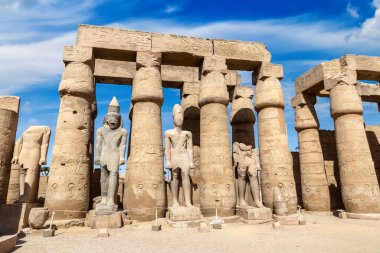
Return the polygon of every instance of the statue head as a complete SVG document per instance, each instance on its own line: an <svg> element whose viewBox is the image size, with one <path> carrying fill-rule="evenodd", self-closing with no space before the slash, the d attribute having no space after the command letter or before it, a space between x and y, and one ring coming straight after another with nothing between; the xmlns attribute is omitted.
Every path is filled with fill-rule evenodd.
<svg viewBox="0 0 380 253"><path fill-rule="evenodd" d="M108 111L104 119L103 123L104 125L108 125L111 129L116 129L123 126L122 125L122 124L120 112L120 108L117 100L116 97L113 97L108 107Z"/></svg>
<svg viewBox="0 0 380 253"><path fill-rule="evenodd" d="M182 127L183 122L184 118L184 114L183 109L179 104L175 104L173 110L173 117L174 125L178 127Z"/></svg>

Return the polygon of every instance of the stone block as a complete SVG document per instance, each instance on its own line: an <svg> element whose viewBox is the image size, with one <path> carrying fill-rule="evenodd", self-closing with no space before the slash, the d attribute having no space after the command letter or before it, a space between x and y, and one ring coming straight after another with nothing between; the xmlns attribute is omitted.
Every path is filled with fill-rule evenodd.
<svg viewBox="0 0 380 253"><path fill-rule="evenodd" d="M93 229L112 228L119 228L123 226L122 217L122 212L118 211L110 214L97 214L95 210L90 210L86 216L86 224Z"/></svg>
<svg viewBox="0 0 380 253"><path fill-rule="evenodd" d="M299 105L305 105L309 103L314 105L316 102L316 96L314 95L312 95L300 93L301 94L297 94L296 96L292 98L291 102L291 106L294 108Z"/></svg>
<svg viewBox="0 0 380 253"><path fill-rule="evenodd" d="M213 56L211 57L206 57L204 58L202 68L203 74L208 73L214 71L220 72L226 74L228 73L227 69L226 60L225 58Z"/></svg>
<svg viewBox="0 0 380 253"><path fill-rule="evenodd" d="M162 230L162 228L160 224L156 224L152 225L152 231L156 231L157 232Z"/></svg>
<svg viewBox="0 0 380 253"><path fill-rule="evenodd" d="M233 97L234 99L241 98L247 98L252 99L254 95L254 92L252 87L240 86L241 87L237 87L234 89L234 93Z"/></svg>
<svg viewBox="0 0 380 253"><path fill-rule="evenodd" d="M16 234L14 235L0 236L0 252L2 253L11 252L15 248L17 240L17 236Z"/></svg>
<svg viewBox="0 0 380 253"><path fill-rule="evenodd" d="M217 56L223 57L227 59L243 60L247 61L260 62L269 62L271 58L271 54L267 51L266 47L263 43L253 42L236 41L228 40L221 40L213 40L214 48L214 55Z"/></svg>
<svg viewBox="0 0 380 253"><path fill-rule="evenodd" d="M201 219L202 216L199 208L194 207L192 208L184 207L180 207L172 208L174 207L169 207L168 209L169 215L169 219L173 221L182 221L197 220Z"/></svg>
<svg viewBox="0 0 380 253"><path fill-rule="evenodd" d="M243 207L237 207L237 215L246 220L272 220L272 213L271 209L267 208L246 207L242 208Z"/></svg>
<svg viewBox="0 0 380 253"><path fill-rule="evenodd" d="M197 56L211 56L213 53L213 45L211 40L199 38L183 36L164 34L152 33L152 52L176 52L181 53L183 52Z"/></svg>
<svg viewBox="0 0 380 253"><path fill-rule="evenodd" d="M202 233L206 233L210 232L210 227L207 223L203 222L199 224L198 232Z"/></svg>
<svg viewBox="0 0 380 253"><path fill-rule="evenodd" d="M99 229L99 231L97 235L97 237L109 237L109 234L108 229L104 228L103 229Z"/></svg>
<svg viewBox="0 0 380 253"><path fill-rule="evenodd" d="M380 214L378 213L358 213L344 212L345 215L346 213L346 217L352 219L370 220L380 220ZM342 212L341 214L343 214Z"/></svg>
<svg viewBox="0 0 380 253"><path fill-rule="evenodd" d="M227 86L233 88L231 87L236 87L241 85L241 76L238 71L232 70L228 70L226 75L225 76Z"/></svg>
<svg viewBox="0 0 380 253"><path fill-rule="evenodd" d="M276 229L281 227L281 226L280 222L276 221L275 220L272 224L272 227Z"/></svg>
<svg viewBox="0 0 380 253"><path fill-rule="evenodd" d="M260 80L264 78L274 77L280 80L282 79L284 74L283 71L283 66L280 64L274 64L267 62L263 62L260 67L258 71L253 73L252 78L253 76L252 83L255 84L256 84L258 80Z"/></svg>
<svg viewBox="0 0 380 253"><path fill-rule="evenodd" d="M16 96L0 96L0 109L4 109L8 110L13 111L16 113L20 112L19 111L20 98Z"/></svg>
<svg viewBox="0 0 380 253"><path fill-rule="evenodd" d="M200 82L196 81L198 82L184 82L183 86L182 87L182 96L187 95L199 95L200 93Z"/></svg>
<svg viewBox="0 0 380 253"><path fill-rule="evenodd" d="M28 221L29 214L32 208L37 207L39 203L16 203L14 204L6 204L0 205L0 234L14 234L19 232L23 228L29 226Z"/></svg>
<svg viewBox="0 0 380 253"><path fill-rule="evenodd" d="M71 62L78 62L89 63L93 61L93 49L90 47L84 47L70 46L66 46L64 47L63 60L65 64L67 64Z"/></svg>
<svg viewBox="0 0 380 253"><path fill-rule="evenodd" d="M54 220L54 226L58 228L64 228L79 227L83 227L85 224L86 220L84 219L69 219L65 220ZM49 219L47 222L46 220L44 227L49 226L51 221Z"/></svg>
<svg viewBox="0 0 380 253"><path fill-rule="evenodd" d="M222 229L222 224L218 224L220 223L216 224L212 224L213 229Z"/></svg>
<svg viewBox="0 0 380 253"><path fill-rule="evenodd" d="M356 84L356 88L359 96L361 96L362 100L362 101L371 102L375 102L380 103L380 86L378 83L377 85L371 84L367 84L359 82Z"/></svg>
<svg viewBox="0 0 380 253"><path fill-rule="evenodd" d="M96 79L96 82L101 83L127 84L131 84L136 72L136 62L122 61L111 60L99 59L95 59L95 68L94 75Z"/></svg>
<svg viewBox="0 0 380 253"><path fill-rule="evenodd" d="M55 234L55 229L47 228L49 229L44 229L43 232L43 237L53 237Z"/></svg>
<svg viewBox="0 0 380 253"><path fill-rule="evenodd" d="M360 80L369 80L380 81L380 57L376 56L354 55L346 55L339 59L342 66L347 66L347 68L354 70L357 72L358 78Z"/></svg>
<svg viewBox="0 0 380 253"><path fill-rule="evenodd" d="M77 46L84 46L96 48L102 48L123 50L130 51L147 51L151 50L151 33L147 32L135 31L131 30L111 28L105 27L84 25L80 25L78 29L77 40Z"/></svg>
<svg viewBox="0 0 380 253"><path fill-rule="evenodd" d="M297 214L282 216L280 216L273 214L273 218L275 222L279 222L281 226L282 225L298 225L299 223L298 219L298 215Z"/></svg>

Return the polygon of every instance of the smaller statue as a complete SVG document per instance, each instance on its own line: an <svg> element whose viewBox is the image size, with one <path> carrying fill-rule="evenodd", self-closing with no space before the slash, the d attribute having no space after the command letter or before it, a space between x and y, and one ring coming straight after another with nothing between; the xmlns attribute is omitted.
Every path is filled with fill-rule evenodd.
<svg viewBox="0 0 380 253"><path fill-rule="evenodd" d="M173 109L173 113L174 129L165 131L165 149L166 167L171 170L171 181L170 183L171 193L173 200L173 207L179 207L178 198L179 176L181 177L186 207L194 207L191 203L191 189L190 174L189 176L190 169L195 167L193 163L193 156L192 133L188 131L183 131L182 128L184 117L183 109L180 105L176 104Z"/></svg>
<svg viewBox="0 0 380 253"><path fill-rule="evenodd" d="M17 141L15 145L12 163L20 165L20 199L16 202L27 203L33 203L37 202L40 173L40 166L46 164L46 160L51 132L50 128L46 126L30 126Z"/></svg>
<svg viewBox="0 0 380 253"><path fill-rule="evenodd" d="M286 199L281 190L279 187L274 187L273 190L273 210L276 215L281 216L287 216L288 214L288 207Z"/></svg>
<svg viewBox="0 0 380 253"><path fill-rule="evenodd" d="M100 203L96 205L95 209L97 213L108 214L117 211L117 206L115 201L118 182L118 174L119 166L126 163L124 157L125 157L127 132L122 125L122 119L120 113L120 108L116 97L113 98L108 107L108 111L104 119L103 126L97 130L96 149L96 155L95 164L100 165L101 167L101 199Z"/></svg>
<svg viewBox="0 0 380 253"><path fill-rule="evenodd" d="M237 170L238 182L238 206L243 208L248 206L245 200L246 184L247 184L246 179L248 175L249 182L255 205L259 208L265 208L259 198L259 191L258 176L259 164L258 153L256 149L252 149L252 146L241 143L235 142L233 145L233 156L234 166Z"/></svg>

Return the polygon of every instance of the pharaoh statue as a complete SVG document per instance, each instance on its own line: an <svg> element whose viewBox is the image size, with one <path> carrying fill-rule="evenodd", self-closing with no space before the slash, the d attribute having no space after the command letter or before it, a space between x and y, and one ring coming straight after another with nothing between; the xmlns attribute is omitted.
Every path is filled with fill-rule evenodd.
<svg viewBox="0 0 380 253"><path fill-rule="evenodd" d="M240 208L249 207L245 200L245 196L247 181L246 182L247 176L249 182L254 202L257 207L262 208L264 207L261 201L260 202L259 191L258 176L259 164L258 153L256 149L252 149L252 146L241 143L235 142L233 145L233 155L234 167L236 168L238 179L237 178L238 192L238 201L237 206L242 207Z"/></svg>
<svg viewBox="0 0 380 253"><path fill-rule="evenodd" d="M117 210L117 205L115 201L118 182L118 174L119 166L125 163L125 156L127 132L123 127L122 120L120 113L120 108L116 97L113 98L108 107L108 111L104 119L102 127L97 130L96 147L96 155L95 164L100 165L101 167L101 202L95 206L96 213L103 214L109 214Z"/></svg>
<svg viewBox="0 0 380 253"><path fill-rule="evenodd" d="M191 185L189 173L191 168L194 168L193 160L192 141L192 133L188 131L183 131L182 127L184 119L184 114L183 109L180 105L176 104L173 109L173 113L174 129L165 131L165 147L166 167L170 169L172 175L170 185L172 198L173 208L179 207L178 199L179 185L179 176L181 179L184 197L186 207L193 207L191 201Z"/></svg>
<svg viewBox="0 0 380 253"><path fill-rule="evenodd" d="M12 161L13 164L18 164L20 167L20 198L17 202L26 203L35 203L37 200L40 172L40 166L46 164L46 160L51 132L50 128L46 126L30 126L17 141L15 145L14 154Z"/></svg>

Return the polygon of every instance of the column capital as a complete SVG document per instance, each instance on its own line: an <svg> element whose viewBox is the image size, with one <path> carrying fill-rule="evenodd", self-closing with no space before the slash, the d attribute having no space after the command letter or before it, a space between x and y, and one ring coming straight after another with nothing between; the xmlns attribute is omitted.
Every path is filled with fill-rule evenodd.
<svg viewBox="0 0 380 253"><path fill-rule="evenodd" d="M295 108L298 106L303 106L307 104L314 105L316 104L316 96L312 94L307 94L301 93L297 95L291 99L291 105L294 109Z"/></svg>
<svg viewBox="0 0 380 253"><path fill-rule="evenodd" d="M225 75L226 75L228 71L227 70L226 59L222 57L212 56L208 57L205 57L203 61L202 69L202 73L203 75L207 75L209 73L214 71L222 73Z"/></svg>
<svg viewBox="0 0 380 253"><path fill-rule="evenodd" d="M253 72L252 77L252 82L254 85L260 80L271 77L274 77L280 80L283 78L283 66L280 64L275 64L267 62L263 62L258 69L258 70Z"/></svg>
<svg viewBox="0 0 380 253"><path fill-rule="evenodd" d="M162 59L162 55L161 53L145 51L141 51L136 53L136 68L137 70L141 68L142 67L160 67L161 65Z"/></svg>
<svg viewBox="0 0 380 253"><path fill-rule="evenodd" d="M93 50L94 49L90 47L74 46L65 46L64 48L63 57L63 61L66 65L72 62L79 62L91 65L93 65L94 59Z"/></svg>

